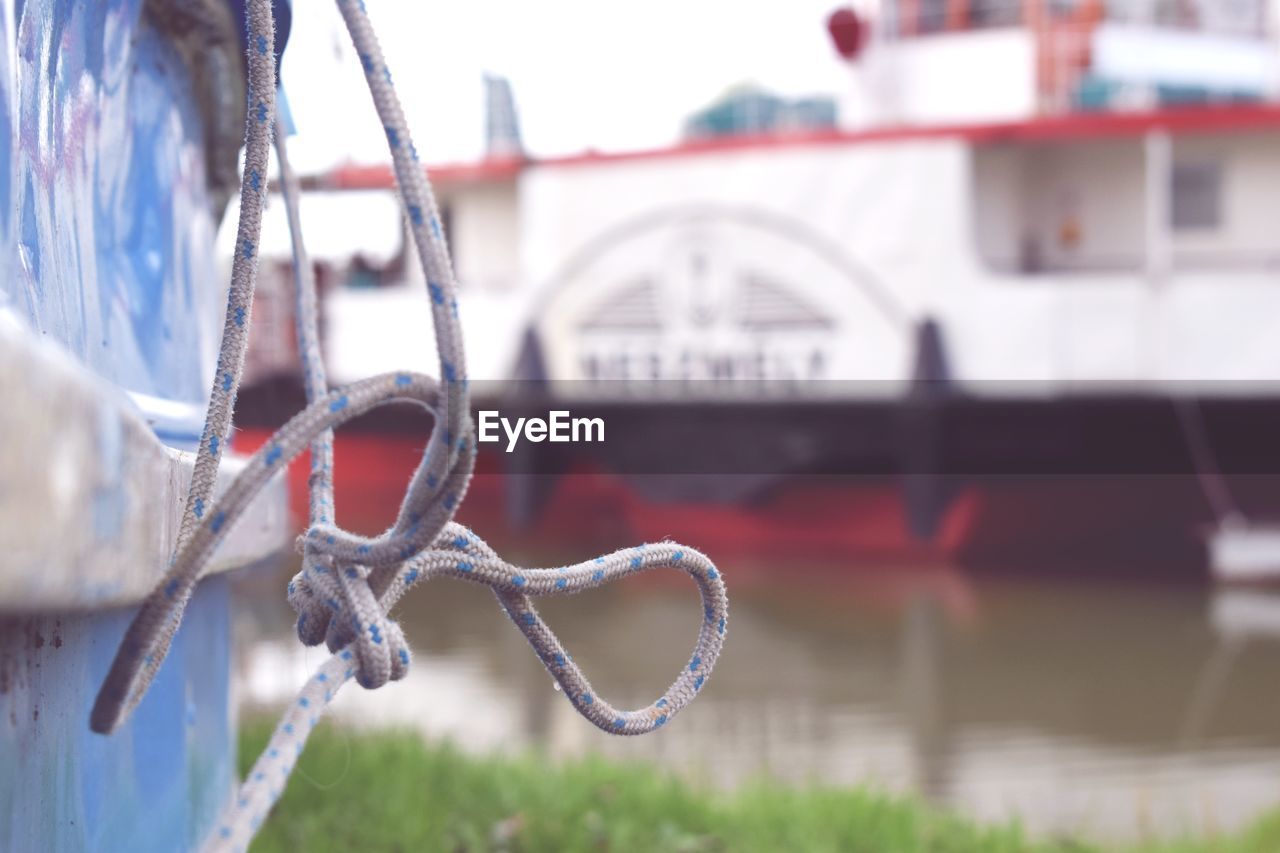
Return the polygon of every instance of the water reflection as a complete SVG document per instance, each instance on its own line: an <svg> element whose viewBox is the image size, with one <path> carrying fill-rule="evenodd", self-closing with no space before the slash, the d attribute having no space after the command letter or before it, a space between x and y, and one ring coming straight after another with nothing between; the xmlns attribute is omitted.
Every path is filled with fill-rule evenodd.
<svg viewBox="0 0 1280 853"><path fill-rule="evenodd" d="M593 753L658 762L705 784L729 786L760 772L788 780L872 785L921 795L981 819L1020 818L1032 831L1115 839L1232 829L1280 801L1280 596L1267 592L1220 593L1198 585L1043 578L974 578L948 571L743 572L741 583L727 566L733 604L729 639L715 675L695 706L653 737L620 738L604 735L578 718L485 590L449 581L436 581L410 595L399 614L416 653L410 677L374 693L348 688L336 703L335 715L355 725L408 725L476 750L540 748L557 757ZM695 592L679 580L636 579L617 587L539 605L600 691L622 706L638 706L659 693L686 661L700 615ZM250 706L284 702L324 655L296 644L277 576L249 578L241 629L240 696Z"/></svg>

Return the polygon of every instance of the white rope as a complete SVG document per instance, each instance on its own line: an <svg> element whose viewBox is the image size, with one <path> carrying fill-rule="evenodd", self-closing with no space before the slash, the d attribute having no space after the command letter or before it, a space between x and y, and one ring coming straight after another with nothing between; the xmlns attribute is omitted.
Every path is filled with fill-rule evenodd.
<svg viewBox="0 0 1280 853"><path fill-rule="evenodd" d="M119 726L144 695L168 649L205 560L192 551L208 554L210 538L221 529L222 519L210 507L220 461L229 433L235 396L242 372L257 268L261 215L268 191L268 160L275 103L274 23L269 0L247 0L247 68L248 86L244 175L241 186L238 231L221 346L204 427L175 549L176 556L165 578L144 603L127 632L91 713L91 729L106 734Z"/></svg>
<svg viewBox="0 0 1280 853"><path fill-rule="evenodd" d="M445 575L487 585L579 713L605 731L638 735L662 726L692 700L705 682L721 650L728 616L724 582L710 560L695 550L669 542L638 546L571 566L527 570L505 562L479 537L451 520L468 486L476 453L452 270L437 210L362 0L338 0L386 134L406 215L425 274L440 362L440 381L415 373L381 374L329 392L317 333L315 284L301 237L296 184L279 129L275 136L283 191L293 238L299 347L309 404L262 446L221 498L212 503L212 491L243 363L267 179L266 159L274 120L274 32L270 0L251 0L247 5L249 87L246 156L236 254L222 346L204 434L173 563L128 629L94 706L90 726L103 734L120 726L140 701L163 660L195 585L211 554L260 488L310 445L312 450L310 525L301 542L304 569L289 584L289 600L298 612L297 635L310 646L325 641L334 654L302 689L205 845L208 850L244 849L281 792L310 731L340 686L353 677L368 689L405 676L411 657L402 630L387 614L404 592L424 578ZM600 698L531 603L530 595L574 594L632 573L670 567L690 574L701 593L704 614L692 658L663 696L645 708L625 712ZM332 428L378 406L405 399L430 409L437 423L393 526L379 537L364 538L338 528L333 517Z"/></svg>

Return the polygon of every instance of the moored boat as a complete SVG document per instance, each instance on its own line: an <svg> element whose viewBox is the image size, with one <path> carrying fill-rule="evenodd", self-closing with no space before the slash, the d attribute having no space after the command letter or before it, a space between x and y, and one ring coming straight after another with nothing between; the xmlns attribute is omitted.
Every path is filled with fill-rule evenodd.
<svg viewBox="0 0 1280 853"><path fill-rule="evenodd" d="M1194 486L1195 462L1172 399L1197 401L1211 450L1250 514L1274 515L1280 504L1258 481L1278 473L1270 439L1280 415L1280 349L1269 320L1280 308L1280 245L1269 227L1280 193L1279 65L1265 5L1192 3L1173 11L1137 4L1028 3L885 3L874 20L841 10L829 20L835 46L848 60L846 92L837 103L737 89L689 120L683 140L665 149L538 158L524 155L509 85L490 80L488 157L432 169L460 281L461 318L472 340L477 409L566 409L605 417L610 434L602 447L525 446L519 463L499 448L482 448L509 475L599 467L622 478L657 513L739 510L740 529L757 524L749 510L819 474L837 475L853 490L874 487L899 519L847 544L878 551L921 543L952 555L1093 538L1106 550L1114 525L1194 543L1184 532L1213 518ZM429 371L431 355L410 332L426 320L403 246L355 255L372 242L354 225L326 243L328 354L340 379L408 363ZM378 228L397 219L387 166L348 163L307 179L316 219L339 200ZM288 345L259 349L258 388L241 399L247 421L278 423L272 401L290 386ZM512 518L536 518L553 490L512 488ZM372 323L387 332L373 348L358 335ZM277 226L273 251L283 259L288 245ZM278 340L288 341L286 304Z"/></svg>

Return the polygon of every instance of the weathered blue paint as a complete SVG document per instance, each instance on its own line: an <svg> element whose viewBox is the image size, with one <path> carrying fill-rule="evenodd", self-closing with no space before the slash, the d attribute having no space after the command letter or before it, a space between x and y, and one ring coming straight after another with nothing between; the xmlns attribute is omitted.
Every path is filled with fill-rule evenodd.
<svg viewBox="0 0 1280 853"><path fill-rule="evenodd" d="M131 393L166 442L180 446L195 441L202 425L225 303L225 283L214 253L215 209L206 178L203 120L193 97L193 82L178 50L143 14L143 0L0 0L0 239L0 311L15 314L37 335L56 341L107 384ZM229 704L230 606L227 580L214 576L199 585L168 659L144 701L124 728L108 738L88 731L89 708L133 612L127 609L24 615L21 601L0 601L0 850L181 850L197 846L233 788L234 730ZM157 572L168 555L155 554Z"/></svg>
<svg viewBox="0 0 1280 853"><path fill-rule="evenodd" d="M160 430L176 440L199 431L214 363L225 291L213 249L215 222L206 184L201 117L194 103L189 74L174 45L145 21L140 0L2 0L0 38L17 49L0 52L0 305L7 304L42 334L54 338L111 384L165 403L154 412Z"/></svg>
<svg viewBox="0 0 1280 853"><path fill-rule="evenodd" d="M60 850L171 851L195 848L211 826L233 783L234 724L229 712L230 594L226 577L216 575L198 587L166 664L129 723L110 738L90 733L87 723L92 700L133 611L126 609L57 615L0 617L0 849L10 851Z"/></svg>

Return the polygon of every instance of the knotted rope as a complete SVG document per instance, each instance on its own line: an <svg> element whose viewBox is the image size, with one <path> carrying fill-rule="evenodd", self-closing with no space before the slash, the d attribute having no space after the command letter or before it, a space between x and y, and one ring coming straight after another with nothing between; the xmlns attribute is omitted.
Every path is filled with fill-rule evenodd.
<svg viewBox="0 0 1280 853"><path fill-rule="evenodd" d="M711 562L696 550L666 542L618 551L588 562L554 568L524 569L503 561L481 538L451 520L468 486L476 452L455 292L455 282L435 204L362 0L338 0L388 141L401 196L427 284L438 352L441 381L416 373L386 373L329 392L319 346L314 281L301 237L297 186L278 127L275 141L293 242L299 347L309 405L266 441L216 503L213 488L243 364L257 263L257 247L267 190L267 160L275 119L274 25L270 0L252 0L247 4L249 103L239 225L223 339L206 421L174 558L166 575L146 599L126 633L91 713L91 728L108 734L122 723L145 694L165 656L198 579L211 554L258 491L311 444L310 527L300 539L304 566L289 584L289 600L298 613L297 634L308 646L325 642L334 654L312 677L289 708L205 847L236 850L246 845L281 792L310 731L340 686L352 677L369 689L404 676L412 659L402 631L387 613L409 588L427 577L451 576L488 586L577 710L603 731L639 735L661 726L691 701L704 683L722 647L727 618L724 582ZM698 587L705 611L691 660L659 700L637 711L617 710L597 694L534 607L530 595L574 594L632 573L670 567L689 573ZM392 528L376 538L361 537L337 527L333 516L333 427L391 401L413 401L431 410L436 424Z"/></svg>

